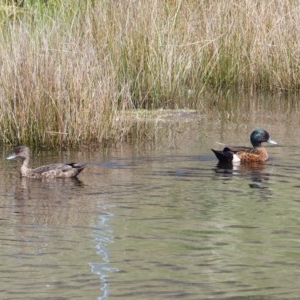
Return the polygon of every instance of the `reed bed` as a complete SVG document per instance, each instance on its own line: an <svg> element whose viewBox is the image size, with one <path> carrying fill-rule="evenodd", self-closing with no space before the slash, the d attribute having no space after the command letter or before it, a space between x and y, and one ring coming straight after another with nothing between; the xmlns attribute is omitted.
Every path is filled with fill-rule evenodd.
<svg viewBox="0 0 300 300"><path fill-rule="evenodd" d="M230 91L298 92L300 77L299 59L300 55L300 4L293 0L271 1L248 0L236 1L180 0L154 1L133 0L117 1L74 0L2 1L0 3L0 138L3 143L12 144L22 143L52 147L71 147L120 141L153 139L157 133L158 123L155 115L146 112L150 110L161 108L194 108L205 111L210 107L210 97L202 97L207 93L226 93ZM140 118L127 112L145 109Z"/></svg>

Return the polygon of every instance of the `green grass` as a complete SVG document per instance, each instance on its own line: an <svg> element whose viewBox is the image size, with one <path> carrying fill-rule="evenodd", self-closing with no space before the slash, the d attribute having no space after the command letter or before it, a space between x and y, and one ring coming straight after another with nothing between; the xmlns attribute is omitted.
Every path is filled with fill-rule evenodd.
<svg viewBox="0 0 300 300"><path fill-rule="evenodd" d="M43 0L5 1L0 2L0 53L1 59L0 72L1 76L0 93L0 138L3 143L43 145L50 147L75 147L84 144L101 144L134 139L138 141L154 139L158 122L151 122L146 115L141 123L133 113L128 117L127 111L142 109L177 108L192 108L207 112L211 106L210 98L201 97L205 93L225 93L229 91L250 92L298 92L300 79L299 48L300 23L299 4L293 0L273 1L245 0L240 2L231 0L211 1L204 0L150 1L135 0L121 1Z"/></svg>

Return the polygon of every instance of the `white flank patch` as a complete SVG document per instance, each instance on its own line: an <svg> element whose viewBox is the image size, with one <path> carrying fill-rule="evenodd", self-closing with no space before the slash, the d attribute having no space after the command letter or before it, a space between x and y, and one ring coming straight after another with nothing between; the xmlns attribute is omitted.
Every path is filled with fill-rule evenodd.
<svg viewBox="0 0 300 300"><path fill-rule="evenodd" d="M242 161L241 160L238 156L237 154L233 154L233 159L232 162L234 163Z"/></svg>

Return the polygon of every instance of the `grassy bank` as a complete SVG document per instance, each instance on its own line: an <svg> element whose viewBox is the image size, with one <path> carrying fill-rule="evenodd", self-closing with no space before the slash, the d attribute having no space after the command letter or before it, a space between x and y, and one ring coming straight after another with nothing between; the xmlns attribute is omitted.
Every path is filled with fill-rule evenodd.
<svg viewBox="0 0 300 300"><path fill-rule="evenodd" d="M133 139L151 139L155 133L156 123L148 121L146 116L141 122L125 113L131 109L181 108L195 108L206 110L211 99L199 100L206 91L225 92L230 90L249 91L298 91L300 79L299 57L300 29L300 4L293 0L273 1L246 0L242 1L198 1L194 0L144 1L140 0L110 1L79 0L11 1L0 1L0 70L1 74L0 95L0 139L5 143L42 144L53 147L65 146L69 147L84 144Z"/></svg>

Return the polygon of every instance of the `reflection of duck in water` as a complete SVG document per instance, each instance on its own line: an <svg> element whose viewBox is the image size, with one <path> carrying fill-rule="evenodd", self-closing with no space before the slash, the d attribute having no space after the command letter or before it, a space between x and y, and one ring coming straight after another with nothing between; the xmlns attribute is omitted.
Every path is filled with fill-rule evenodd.
<svg viewBox="0 0 300 300"><path fill-rule="evenodd" d="M221 151L216 150L212 149L216 156L220 162L244 162L248 163L255 162L264 162L268 160L268 154L265 148L261 146L261 142L266 142L272 144L278 144L273 140L271 139L268 132L264 129L258 128L251 133L250 140L254 148L246 147L233 147L227 146Z"/></svg>
<svg viewBox="0 0 300 300"><path fill-rule="evenodd" d="M272 189L270 189L269 180L271 175L268 171L266 163L254 162L248 162L240 164L234 164L230 162L218 162L217 166L214 169L216 176L227 180L232 179L237 177L242 178L246 178L250 180L249 185L250 189L258 189L264 192L264 196L272 195Z"/></svg>
<svg viewBox="0 0 300 300"><path fill-rule="evenodd" d="M62 163L46 165L33 169L29 168L30 152L29 148L25 146L20 146L14 149L16 150L6 159L14 159L18 158L22 161L21 172L21 176L25 177L36 178L66 178L75 177L79 175L79 174L84 168L87 164L67 163Z"/></svg>
<svg viewBox="0 0 300 300"><path fill-rule="evenodd" d="M254 162L250 162L239 164L233 164L230 162L218 162L218 163L214 169L215 173L219 176L229 178L233 176L235 176L250 177L253 182L260 182L267 181L269 177L269 174L265 172L266 168L266 164L264 163Z"/></svg>

